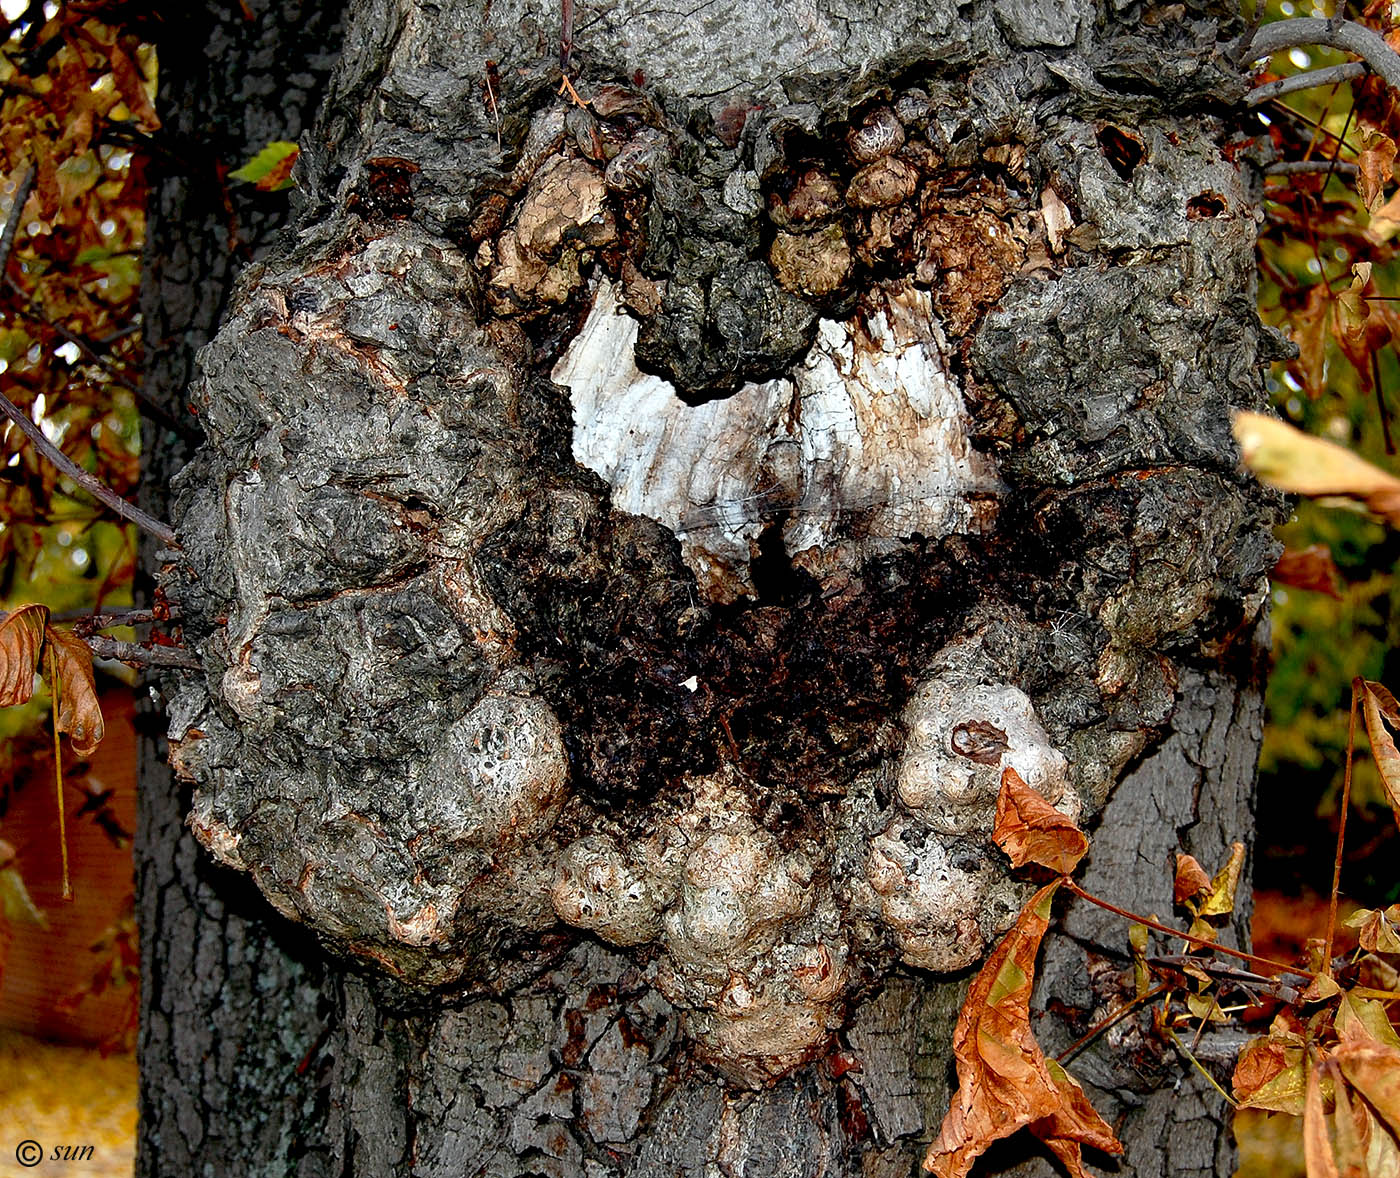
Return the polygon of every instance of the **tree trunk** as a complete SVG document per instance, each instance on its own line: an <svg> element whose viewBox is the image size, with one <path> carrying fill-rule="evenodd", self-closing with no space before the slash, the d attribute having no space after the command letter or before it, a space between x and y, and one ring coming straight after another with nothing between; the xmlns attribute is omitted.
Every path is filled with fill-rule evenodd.
<svg viewBox="0 0 1400 1178"><path fill-rule="evenodd" d="M153 389L178 404L194 348L222 321L187 392L209 439L180 474L169 506L183 543L161 574L205 669L166 684L172 761L192 795L150 770L139 872L147 980L140 1173L602 1175L912 1175L936 1130L952 1084L951 1030L967 980L1030 893L989 841L995 791L1007 767L1094 834L1084 885L1136 912L1170 912L1174 851L1216 867L1248 832L1260 720L1260 614L1273 554L1270 505L1237 471L1228 413L1264 403L1258 367L1272 345L1255 317L1253 239L1260 179L1233 113L1243 78L1221 43L1236 30L1228 8L1100 12L1087 3L711 4L683 15L630 0L576 12L569 75L588 108L560 95L557 14L511 1L351 0L337 68L301 161L298 225L230 290L226 213L178 176L157 187L147 305ZM272 13L251 24L213 4L204 55L163 50L167 122L227 161L293 134L338 34L332 13ZM1073 1064L1127 1148L1119 1173L1230 1173L1225 1109L1196 1071L1130 1021ZM1132 994L1126 923L1075 902L1045 952L1035 1030L1053 1054ZM988 1158L988 1170L1052 1171L1019 1137ZM239 209L251 253L272 221Z"/></svg>

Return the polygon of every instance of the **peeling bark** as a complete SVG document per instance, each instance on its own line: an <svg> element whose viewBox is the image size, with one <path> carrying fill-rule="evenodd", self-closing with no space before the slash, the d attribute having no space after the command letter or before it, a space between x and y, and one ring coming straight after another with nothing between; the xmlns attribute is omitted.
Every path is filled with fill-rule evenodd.
<svg viewBox="0 0 1400 1178"><path fill-rule="evenodd" d="M710 6L684 17L627 1L577 18L580 108L554 96L553 27L524 3L350 3L343 52L304 161L299 225L241 277L189 391L209 441L179 474L172 508L185 551L163 573L205 671L169 681L171 762L192 787L190 827L216 859L252 881L281 918L224 911L174 828L173 796L148 803L143 898L150 976L186 969L202 996L188 1008L152 986L144 1060L180 1078L148 1081L142 1172L184 1172L204 1150L215 1171L640 1175L910 1174L948 1095L948 1039L966 974L1012 920L1025 892L990 846L990 802L1008 765L1069 816L1098 821L1086 885L1140 911L1169 911L1172 850L1215 863L1248 826L1259 711L1256 637L1272 553L1271 504L1237 472L1228 410L1258 406L1269 341L1253 312L1253 231L1260 179L1232 113L1242 82L1216 50L1235 31L1224 9L1099 15L1081 4ZM1123 1125L1127 1173L1228 1173L1229 1144L1212 1098L1171 1096L1181 1065L1129 1024L1079 1067ZM1118 1000L1127 931L1073 905L1047 955L1040 1032L1054 1051ZM249 985L248 959L278 981L264 1027L207 1029L210 1004ZM291 1102L223 1136L198 1109L259 1085ZM157 350L158 387L173 393L187 350ZM203 1034L219 1067L196 1087L189 1074ZM158 839L179 842L178 873L156 867ZM1030 1173L1015 1143L991 1162Z"/></svg>

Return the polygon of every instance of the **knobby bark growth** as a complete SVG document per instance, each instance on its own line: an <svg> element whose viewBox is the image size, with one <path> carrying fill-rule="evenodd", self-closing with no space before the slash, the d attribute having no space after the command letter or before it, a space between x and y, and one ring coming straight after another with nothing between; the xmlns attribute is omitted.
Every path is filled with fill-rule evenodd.
<svg viewBox="0 0 1400 1178"><path fill-rule="evenodd" d="M588 108L558 94L557 29L529 4L351 2L336 70L304 155L298 224L231 288L226 213L180 175L160 186L151 244L152 384L175 404L186 384L209 441L179 474L171 507L184 551L163 573L205 669L168 683L172 760L194 791L152 790L144 804L141 893L148 974L142 1172L597 1174L909 1174L936 1126L949 1086L948 1034L965 978L1028 894L987 844L991 799L1006 764L1067 813L1098 822L1085 884L1137 911L1169 911L1172 851L1215 864L1247 829L1260 715L1256 635L1272 553L1269 506L1236 470L1228 411L1263 404L1258 367L1273 347L1253 312L1253 238L1260 177L1238 115L1244 84L1223 42L1238 31L1224 8L945 3L578 9L571 75ZM211 56L165 51L167 119L232 159L296 126L339 38L334 12L196 19ZM1205 1083L1131 1028L1081 1057L1076 1069L1125 1138L1127 1173L1229 1172L1229 1141ZM1125 994L1126 930L1095 909L1069 905L1038 998L1049 1050L1067 1045ZM187 804L196 836L231 873L214 869L178 831ZM243 239L261 250L269 223L240 208Z"/></svg>

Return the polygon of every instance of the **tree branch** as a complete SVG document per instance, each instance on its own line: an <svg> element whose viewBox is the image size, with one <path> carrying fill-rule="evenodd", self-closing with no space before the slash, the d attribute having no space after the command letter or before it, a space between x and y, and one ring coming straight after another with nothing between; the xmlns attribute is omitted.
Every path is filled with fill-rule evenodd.
<svg viewBox="0 0 1400 1178"><path fill-rule="evenodd" d="M1265 175L1291 175L1309 173L1331 172L1336 175L1351 177L1358 175L1359 167L1355 163L1324 159L1296 161L1281 161L1268 165L1265 169Z"/></svg>
<svg viewBox="0 0 1400 1178"><path fill-rule="evenodd" d="M44 458L62 473L117 514L140 527L170 547L180 548L173 529L122 498L94 476L83 470L49 441L40 428L5 396L0 393L0 413L14 422Z"/></svg>
<svg viewBox="0 0 1400 1178"><path fill-rule="evenodd" d="M4 274L8 265L24 207L34 186L37 174L37 166L31 162L20 182L10 208L3 231L0 235L0 274Z"/></svg>
<svg viewBox="0 0 1400 1178"><path fill-rule="evenodd" d="M137 643L127 642L100 635L94 635L83 638L95 656L138 665L198 670L202 668L202 661L191 651L180 647L157 646L147 647Z"/></svg>
<svg viewBox="0 0 1400 1178"><path fill-rule="evenodd" d="M1369 67L1365 62L1349 62L1325 68L1304 71L1257 87L1250 92L1246 99L1248 105L1257 106L1300 90L1336 85L1367 74Z"/></svg>
<svg viewBox="0 0 1400 1178"><path fill-rule="evenodd" d="M1352 53L1368 64L1392 89L1400 91L1400 58L1379 34L1356 22L1315 17L1306 17L1271 22L1260 27L1242 47L1249 60L1259 60L1286 49L1309 45L1322 45Z"/></svg>

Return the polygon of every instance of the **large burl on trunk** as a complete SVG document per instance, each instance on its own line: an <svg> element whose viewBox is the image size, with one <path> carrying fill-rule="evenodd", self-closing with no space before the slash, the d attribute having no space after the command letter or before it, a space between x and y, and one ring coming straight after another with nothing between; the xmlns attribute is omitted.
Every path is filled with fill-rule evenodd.
<svg viewBox="0 0 1400 1178"><path fill-rule="evenodd" d="M242 275L189 394L208 441L176 480L172 509L184 551L164 576L204 670L169 687L171 763L192 788L189 826L219 862L247 875L276 910L265 1026L248 1027L247 1076L224 1053L202 1115L163 1081L148 1081L143 1169L314 1175L907 1175L915 1169L947 1101L951 1021L967 979L1030 894L989 840L996 788L1006 767L1095 833L1087 883L1138 911L1170 911L1172 850L1216 864L1247 827L1259 717L1256 634L1272 555L1269 506L1235 469L1229 410L1262 404L1252 248L1260 181L1234 115L1241 85L1226 7L1100 10L1084 1L715 3L668 11L634 0L577 9L570 76L585 105L559 92L557 13L515 0L366 0L349 5L343 54L300 168L305 205L294 232ZM1147 1035L1121 1030L1076 1065L1129 1149L1119 1173L1229 1173L1217 1100ZM1075 1039L1125 993L1126 927L1070 906L1045 964L1038 1029L1051 1051ZM185 1062L202 1011L155 994L146 1050ZM216 1130L217 1100L264 1085L288 1103L234 1140ZM233 916L207 903L179 924L202 937ZM237 961L198 957L206 1003ZM1010 1148L993 1165L1047 1169Z"/></svg>

